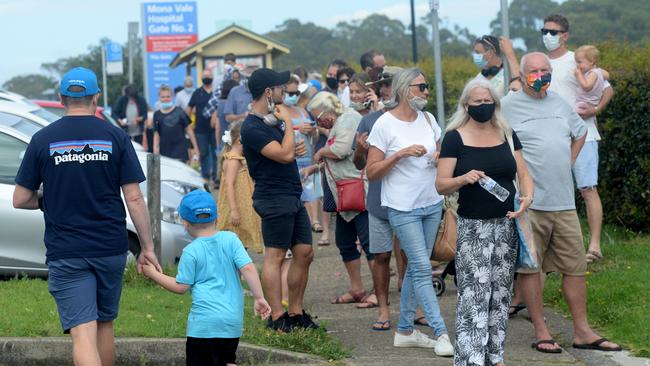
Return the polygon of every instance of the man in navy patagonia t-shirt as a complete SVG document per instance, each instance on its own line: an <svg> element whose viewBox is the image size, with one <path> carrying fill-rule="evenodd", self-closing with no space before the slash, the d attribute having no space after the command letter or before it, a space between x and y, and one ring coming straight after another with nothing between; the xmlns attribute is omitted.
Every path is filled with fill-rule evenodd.
<svg viewBox="0 0 650 366"><path fill-rule="evenodd" d="M42 209L45 222L44 239L48 269L48 288L56 302L63 331L72 335L74 364L93 365L112 365L115 357L113 330L113 320L117 317L128 244L124 206L120 193L120 188L140 239L141 252L138 258L138 271L147 261L161 270L154 252L148 212L139 185L145 178L130 140L124 131L109 124L95 116L100 91L95 74L90 70L79 67L66 72L60 84L61 101L65 108L65 116L39 131L32 137L15 180L16 184L13 199L13 207L23 209ZM42 197L39 192L42 183Z"/></svg>

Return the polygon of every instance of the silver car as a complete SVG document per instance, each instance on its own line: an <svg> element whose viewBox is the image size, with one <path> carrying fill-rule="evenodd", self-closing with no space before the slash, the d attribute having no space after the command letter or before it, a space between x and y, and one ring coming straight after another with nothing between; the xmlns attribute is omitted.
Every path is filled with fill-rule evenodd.
<svg viewBox="0 0 650 366"><path fill-rule="evenodd" d="M43 275L47 273L45 262L45 248L43 243L44 225L42 214L39 210L19 210L13 208L12 199L15 186L14 180L27 146L34 132L43 126L28 115L19 116L8 113L0 114L0 232L4 233L0 239L0 274L9 275L20 273ZM195 189L202 189L204 182L200 174L182 163L171 159L161 158L161 208L162 212L161 231L161 263L173 263L180 257L182 250L191 240L182 227L176 208L184 194ZM129 250L133 256L138 254L140 246L134 224L128 215L127 209L127 227L129 238ZM140 151L136 154L146 175L146 153ZM140 185L146 197L146 181ZM35 130L32 126L39 126Z"/></svg>

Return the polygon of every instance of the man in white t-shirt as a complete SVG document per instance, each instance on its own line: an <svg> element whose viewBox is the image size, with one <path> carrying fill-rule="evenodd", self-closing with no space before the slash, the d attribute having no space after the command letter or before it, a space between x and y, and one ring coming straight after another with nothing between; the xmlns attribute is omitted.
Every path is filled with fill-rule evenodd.
<svg viewBox="0 0 650 366"><path fill-rule="evenodd" d="M573 172L576 184L585 202L591 237L586 260L590 261L601 259L600 239L602 224L602 204L597 190L598 178L598 142L601 138L596 127L596 115L604 109L613 97L613 90L607 80L602 98L596 107L588 106L587 110L579 113L587 125L588 131L586 141L573 167ZM547 49L553 71L551 84L549 90L556 92L570 105L575 105L578 84L575 75L575 71L577 67L574 56L574 52L568 50L566 44L569 38L569 21L561 15L553 14L545 17L542 35L544 45Z"/></svg>

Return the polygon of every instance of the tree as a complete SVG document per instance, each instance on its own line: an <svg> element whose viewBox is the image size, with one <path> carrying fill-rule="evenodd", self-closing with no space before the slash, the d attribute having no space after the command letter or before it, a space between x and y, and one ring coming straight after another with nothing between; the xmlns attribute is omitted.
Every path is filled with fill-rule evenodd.
<svg viewBox="0 0 650 366"><path fill-rule="evenodd" d="M38 99L43 98L43 93L46 91L55 87L57 83L53 78L40 74L29 74L23 75L16 76L10 79L3 84L4 89L17 93L31 99Z"/></svg>
<svg viewBox="0 0 650 366"><path fill-rule="evenodd" d="M526 46L527 50L537 50L542 47L540 30L543 26L543 19L548 15L558 9L558 4L551 0L513 0L509 7L509 20L510 34L512 39L522 39ZM501 11L499 11L496 18L490 24L493 35L498 36L503 35L501 24Z"/></svg>

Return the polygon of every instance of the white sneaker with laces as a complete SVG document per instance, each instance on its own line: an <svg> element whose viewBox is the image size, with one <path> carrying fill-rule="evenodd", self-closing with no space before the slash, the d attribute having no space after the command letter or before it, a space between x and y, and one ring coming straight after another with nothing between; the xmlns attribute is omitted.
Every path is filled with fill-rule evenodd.
<svg viewBox="0 0 650 366"><path fill-rule="evenodd" d="M430 338L426 335L420 332L416 329L413 329L413 332L409 335L403 335L396 331L394 338L394 347L409 347L430 348L434 348L437 342Z"/></svg>
<svg viewBox="0 0 650 366"><path fill-rule="evenodd" d="M448 335L444 334L439 337L434 341L435 345L434 350L435 354L439 356L450 357L454 355L454 348L451 343Z"/></svg>

